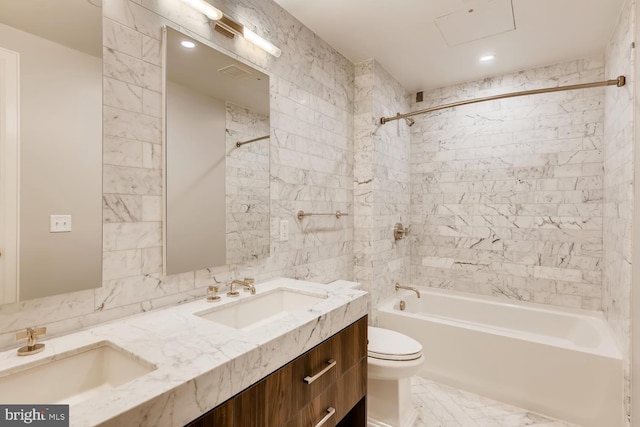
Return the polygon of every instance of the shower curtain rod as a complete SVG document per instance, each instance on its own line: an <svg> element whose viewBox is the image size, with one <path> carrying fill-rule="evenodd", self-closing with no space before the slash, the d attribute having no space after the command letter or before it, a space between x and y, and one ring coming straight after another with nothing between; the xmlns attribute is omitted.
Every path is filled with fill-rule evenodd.
<svg viewBox="0 0 640 427"><path fill-rule="evenodd" d="M243 145L247 144L261 140L270 138L270 135L265 135L267 136L264 136L241 142L236 142L236 146L239 147L240 147Z"/></svg>
<svg viewBox="0 0 640 427"><path fill-rule="evenodd" d="M473 99L446 104L417 111L398 115L391 117L382 117L379 122L382 125L388 122L444 109L470 104L494 100L537 94L553 92L591 88L616 85L618 87L624 86L626 82L626 77L621 75L616 79L598 82L588 83L531 90L503 94Z"/></svg>

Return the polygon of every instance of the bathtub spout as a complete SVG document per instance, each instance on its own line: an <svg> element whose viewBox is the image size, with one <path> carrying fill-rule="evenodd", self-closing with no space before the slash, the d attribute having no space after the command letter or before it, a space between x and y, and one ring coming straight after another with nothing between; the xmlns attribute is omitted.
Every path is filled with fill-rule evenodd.
<svg viewBox="0 0 640 427"><path fill-rule="evenodd" d="M400 289L404 289L413 291L417 294L417 298L421 298L421 295L419 291L414 287L403 285L402 285L397 282L396 282L395 286L395 290L397 291Z"/></svg>

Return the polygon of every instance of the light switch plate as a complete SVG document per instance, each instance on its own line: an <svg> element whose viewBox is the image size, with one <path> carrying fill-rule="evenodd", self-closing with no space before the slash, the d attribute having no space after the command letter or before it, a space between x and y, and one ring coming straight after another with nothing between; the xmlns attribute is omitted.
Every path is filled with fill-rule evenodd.
<svg viewBox="0 0 640 427"><path fill-rule="evenodd" d="M72 230L72 215L50 215L50 233L71 232Z"/></svg>

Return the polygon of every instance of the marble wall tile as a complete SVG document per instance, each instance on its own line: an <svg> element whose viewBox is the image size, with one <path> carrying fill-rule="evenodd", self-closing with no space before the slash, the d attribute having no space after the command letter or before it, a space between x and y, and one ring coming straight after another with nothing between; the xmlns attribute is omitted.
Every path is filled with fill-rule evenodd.
<svg viewBox="0 0 640 427"><path fill-rule="evenodd" d="M393 235L394 223L401 222L408 227L410 217L409 128L403 120L382 126L378 125L380 117L409 111L409 94L374 59L356 64L354 137L356 146L354 170L354 207L356 232L354 240L355 280L361 283L370 292L371 302L374 307L395 292L394 287L395 282L408 283L410 262L408 239L395 241Z"/></svg>
<svg viewBox="0 0 640 427"><path fill-rule="evenodd" d="M154 91L147 89L143 88L142 97L142 110L143 114L154 117L162 117L162 93L158 91Z"/></svg>
<svg viewBox="0 0 640 427"><path fill-rule="evenodd" d="M411 130L411 215L413 231L411 239L411 282L497 296L575 307L599 308L602 249L603 183L604 90L594 89L516 98L454 108L416 117L416 124ZM583 59L425 92L425 102L412 105L414 109L499 93L598 80L604 78L604 63L601 57Z"/></svg>
<svg viewBox="0 0 640 427"><path fill-rule="evenodd" d="M103 19L103 46L136 57L140 56L142 52L142 42L143 38L142 34L135 30L127 27L117 22L110 19Z"/></svg>
<svg viewBox="0 0 640 427"><path fill-rule="evenodd" d="M161 135L161 120L156 117L147 116L142 114L112 107L104 106L103 113L104 117L103 122L103 130L105 135L131 139L147 142L159 142Z"/></svg>
<svg viewBox="0 0 640 427"><path fill-rule="evenodd" d="M109 78L104 78L103 81L105 87L104 92L103 103L106 105L134 112L142 112L142 100L143 88L138 86Z"/></svg>
<svg viewBox="0 0 640 427"><path fill-rule="evenodd" d="M618 89L605 91L604 100L605 107L603 149L604 160L603 241L604 245L602 275L602 309L621 345L624 359L625 383L625 408L627 425L630 425L631 409L630 399L631 387L631 306L631 268L634 164L633 166L634 134L633 96L635 84L634 79L634 54L630 46L635 39L636 17L636 4L634 0L628 0L623 8L606 50L606 72L608 76L626 75L626 86Z"/></svg>
<svg viewBox="0 0 640 427"><path fill-rule="evenodd" d="M108 194L103 194L103 223L137 222L144 218L143 207L143 199L139 196Z"/></svg>
<svg viewBox="0 0 640 427"><path fill-rule="evenodd" d="M103 193L107 194L146 195L161 195L161 170L151 170L140 168L114 166L103 164Z"/></svg>
<svg viewBox="0 0 640 427"><path fill-rule="evenodd" d="M119 166L140 167L142 166L142 144L140 141L112 136L105 136L103 139L103 164Z"/></svg>

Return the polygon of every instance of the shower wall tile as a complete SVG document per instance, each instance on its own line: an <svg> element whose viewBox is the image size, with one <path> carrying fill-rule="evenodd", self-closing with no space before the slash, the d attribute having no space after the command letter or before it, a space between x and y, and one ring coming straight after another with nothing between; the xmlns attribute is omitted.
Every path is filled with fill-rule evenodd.
<svg viewBox="0 0 640 427"><path fill-rule="evenodd" d="M380 117L408 111L410 106L409 93L383 68L374 59L356 64L354 119L355 126L354 205L355 220L354 251L354 277L371 295L371 302L374 307L383 300L394 294L396 282L407 284L409 277L409 239L394 241L393 226L399 222L409 226L410 198L410 180L409 167L410 129L403 120L382 126L378 125Z"/></svg>
<svg viewBox="0 0 640 427"><path fill-rule="evenodd" d="M111 0L103 4L104 23L104 136L103 197L104 228L103 287L92 290L0 306L0 349L14 345L14 332L29 326L46 325L51 336L148 310L205 296L206 285L227 282L235 278L254 277L257 282L280 276L323 282L353 278L353 216L340 218L312 217L299 222L295 217L296 211L353 213L353 138L354 66L271 0L214 0L213 4L238 21L248 25L282 49L282 57L275 58L242 39L228 40L212 30L206 18L178 0ZM270 148L269 166L266 170L250 171L245 162L238 169L238 180L258 178L268 181L271 219L270 256L260 260L246 261L173 276L162 275L162 198L161 143L162 57L160 53L162 25L169 25L187 32L195 38L259 69L270 75L271 120L269 132L273 137L263 145ZM282 220L289 221L290 232L289 241L279 241L276 226Z"/></svg>
<svg viewBox="0 0 640 427"><path fill-rule="evenodd" d="M411 129L411 283L562 306L600 309L602 257L604 90L599 88L500 100L454 108L416 117L416 124ZM605 76L602 57L593 57L425 92L425 101L412 106L417 109L473 98L508 92L602 80Z"/></svg>
<svg viewBox="0 0 640 427"><path fill-rule="evenodd" d="M605 108L604 161L603 240L604 238L602 309L621 345L624 360L625 382L625 420L630 426L631 398L631 329L632 239L634 156L634 97L635 83L634 79L635 55L630 46L635 39L636 23L636 3L632 0L626 2L607 47L606 56L606 75L611 76L625 75L627 80L625 87L606 91L604 99Z"/></svg>

